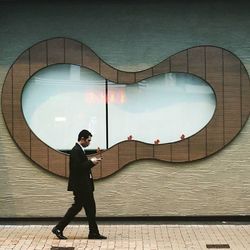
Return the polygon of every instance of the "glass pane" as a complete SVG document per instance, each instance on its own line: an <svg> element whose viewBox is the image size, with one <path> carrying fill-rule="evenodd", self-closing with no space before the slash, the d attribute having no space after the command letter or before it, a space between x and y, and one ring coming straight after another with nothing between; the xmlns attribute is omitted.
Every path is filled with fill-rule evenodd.
<svg viewBox="0 0 250 250"><path fill-rule="evenodd" d="M108 148L126 139L131 135L133 139L148 143L154 143L157 139L161 143L175 142L193 135L202 129L211 119L215 111L216 101L212 88L203 80L190 74L182 73L168 73L153 77L135 84L126 85L108 82L108 120L106 120L105 81L101 76L94 72L76 65L58 64L46 68L36 73L26 84L22 96L22 105L25 118L32 131L43 141L50 146L59 150L70 150L77 139L77 135L81 129L85 128L91 131L94 137L89 148L95 150L98 146L104 150L107 146L106 123L108 127Z"/></svg>
<svg viewBox="0 0 250 250"><path fill-rule="evenodd" d="M109 98L109 104L108 108L109 118L109 147L121 141L126 140L131 134L133 139L148 143L154 143L157 139L162 143L176 142L185 136L185 138L192 136L203 128L210 120L214 113L216 105L216 99L212 88L203 80L193 75L185 73L166 73L142 81L137 84L123 85L119 85L109 82L109 95L117 98Z"/></svg>
<svg viewBox="0 0 250 250"><path fill-rule="evenodd" d="M43 69L30 78L26 84L22 96L22 105L25 118L29 126L36 135L43 141L54 149L63 150L67 150L71 149L77 140L78 133L83 129L88 129L93 135L92 141L88 149L106 148L106 134L105 95L105 80L95 72L75 65L59 64Z"/></svg>

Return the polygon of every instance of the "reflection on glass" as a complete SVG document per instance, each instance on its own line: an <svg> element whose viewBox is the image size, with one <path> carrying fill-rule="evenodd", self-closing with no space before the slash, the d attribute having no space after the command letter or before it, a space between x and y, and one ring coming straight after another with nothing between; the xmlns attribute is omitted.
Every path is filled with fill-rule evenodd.
<svg viewBox="0 0 250 250"><path fill-rule="evenodd" d="M118 103L109 102L109 147L120 141L125 140L131 135L133 139L149 143L153 143L158 140L161 143L175 142L191 136L199 131L209 122L213 115L215 110L216 102L215 96L213 91L209 85L201 79L190 74L182 73L167 73L144 80L137 84L129 85L118 85L110 82L108 90L112 92L114 96L123 96L122 101Z"/></svg>
<svg viewBox="0 0 250 250"><path fill-rule="evenodd" d="M77 139L78 132L84 128L91 131L94 137L89 148L94 150L98 147L105 149L125 140L131 135L132 139L152 144L157 140L161 143L171 143L187 138L201 130L211 119L215 111L216 101L214 93L210 86L203 80L190 74L182 73L170 73L159 75L137 83L127 85L108 82L95 72L75 65L59 64L43 69L30 78L26 84L22 96L22 105L25 118L32 131L43 141L50 146L59 150L70 150Z"/></svg>
<svg viewBox="0 0 250 250"><path fill-rule="evenodd" d="M36 73L26 84L22 96L22 105L25 118L29 126L36 135L43 141L54 149L65 150L70 150L77 140L78 133L84 128L89 129L94 136L90 148L95 149L98 147L102 148L106 148L105 105L105 80L97 74L89 70L76 65L58 64L59 65L50 66Z"/></svg>

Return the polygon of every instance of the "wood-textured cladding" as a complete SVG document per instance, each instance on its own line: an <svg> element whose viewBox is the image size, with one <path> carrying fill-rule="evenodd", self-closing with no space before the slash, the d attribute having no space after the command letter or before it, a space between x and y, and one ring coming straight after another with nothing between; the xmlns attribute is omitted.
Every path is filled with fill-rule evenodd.
<svg viewBox="0 0 250 250"><path fill-rule="evenodd" d="M48 65L50 65L60 63L65 63L65 39L61 38L57 38L59 39L52 39L47 41L47 59Z"/></svg>
<svg viewBox="0 0 250 250"><path fill-rule="evenodd" d="M2 103L1 101L3 115L10 134L13 135L13 85L13 69L12 67L9 71L5 80L5 84L3 86L2 93L5 93L3 94L2 95Z"/></svg>
<svg viewBox="0 0 250 250"><path fill-rule="evenodd" d="M47 44L44 42L42 43L40 43L33 46L31 50L30 48L30 75L32 75L38 71L39 70L47 66L47 52L46 48Z"/></svg>
<svg viewBox="0 0 250 250"><path fill-rule="evenodd" d="M82 45L81 56L82 54L82 66L86 67L98 73L100 73L100 58L89 48L86 45Z"/></svg>
<svg viewBox="0 0 250 250"><path fill-rule="evenodd" d="M224 131L223 126L224 128L223 109L224 109L223 98L224 94L223 93L224 84L223 71L223 59L222 55L223 51L221 48L209 47L205 48L206 52L206 76L205 80L210 84L214 91L216 95L216 107L214 115L212 119L207 127L207 155L213 154L224 146Z"/></svg>
<svg viewBox="0 0 250 250"><path fill-rule="evenodd" d="M239 60L235 57L228 51L223 51L224 83L224 87L223 91L224 95L224 116L223 114L224 120L224 143L228 143L236 133L240 130L241 126L241 90L240 73L241 73Z"/></svg>
<svg viewBox="0 0 250 250"><path fill-rule="evenodd" d="M13 67L12 81L13 81L12 87L13 99L13 115L12 113L13 121L13 133L12 135L19 146L24 152L30 158L30 150L31 152L30 143L30 138L31 132L24 119L22 111L21 102L21 98L22 90L26 82L29 78L30 74L30 55L29 50L26 50L17 60Z"/></svg>
<svg viewBox="0 0 250 250"><path fill-rule="evenodd" d="M65 39L65 63L80 65L81 65L82 59L82 47L81 43L70 39Z"/></svg>
<svg viewBox="0 0 250 250"><path fill-rule="evenodd" d="M22 53L10 69L5 80L2 92L2 107L4 119L11 136L24 153L33 161L45 169L58 175L68 177L69 173L69 156L51 148L34 135L24 119L21 104L21 94L27 80L38 71L50 65L61 63L74 64L93 70L109 81L125 84L132 84L159 74L171 72L180 72L189 73L204 79L213 89L216 96L216 109L213 117L207 125L193 136L175 143L159 144L147 144L142 142L131 140L121 142L110 148L100 153L104 160L93 169L94 178L99 179L109 176L133 161L144 159L155 159L172 162L186 162L204 158L220 150L234 138L245 124L249 116L250 106L250 94L249 77L244 66L237 57L225 49L212 46L198 46L181 51L151 68L138 72L126 72L113 68L96 55L91 49L78 41L66 38L54 38L36 44Z"/></svg>

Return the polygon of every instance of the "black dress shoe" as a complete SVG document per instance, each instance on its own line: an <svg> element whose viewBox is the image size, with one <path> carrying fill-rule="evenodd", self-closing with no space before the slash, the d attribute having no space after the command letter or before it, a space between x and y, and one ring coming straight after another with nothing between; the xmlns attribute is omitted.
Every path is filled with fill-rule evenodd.
<svg viewBox="0 0 250 250"><path fill-rule="evenodd" d="M52 230L52 234L53 232L57 237L59 239L66 239L68 238L64 236L61 230L56 227L55 226Z"/></svg>
<svg viewBox="0 0 250 250"><path fill-rule="evenodd" d="M107 237L102 235L98 233L91 233L88 235L88 239L107 239Z"/></svg>

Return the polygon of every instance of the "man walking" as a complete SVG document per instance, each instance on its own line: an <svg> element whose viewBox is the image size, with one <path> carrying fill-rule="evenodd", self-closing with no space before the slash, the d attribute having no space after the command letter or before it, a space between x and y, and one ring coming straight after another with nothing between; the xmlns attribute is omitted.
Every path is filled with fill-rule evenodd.
<svg viewBox="0 0 250 250"><path fill-rule="evenodd" d="M89 232L88 239L108 239L99 233L98 227L96 221L96 207L93 193L94 191L94 184L92 175L91 168L95 166L101 159L95 157L88 159L85 153L84 149L89 145L91 141L92 135L88 130L83 130L79 133L77 142L71 151L70 156L70 170L68 184L68 191L73 191L74 198L74 202L60 222L51 230L59 239L68 239L63 234L64 229L81 210L84 207L89 226Z"/></svg>

